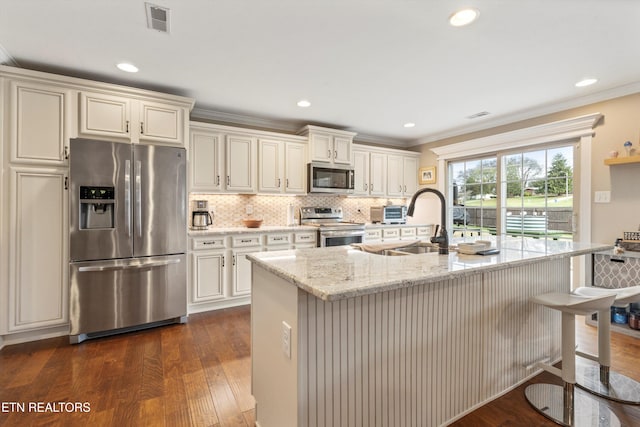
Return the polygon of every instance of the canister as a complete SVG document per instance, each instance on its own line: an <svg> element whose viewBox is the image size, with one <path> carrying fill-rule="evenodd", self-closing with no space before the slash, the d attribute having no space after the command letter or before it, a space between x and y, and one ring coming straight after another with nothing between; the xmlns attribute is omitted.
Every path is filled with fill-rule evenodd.
<svg viewBox="0 0 640 427"><path fill-rule="evenodd" d="M636 330L640 329L640 311L639 311L634 310L629 313L629 327L632 329L636 329Z"/></svg>
<svg viewBox="0 0 640 427"><path fill-rule="evenodd" d="M627 324L628 322L628 314L626 310L626 307L612 307L611 310L611 320L613 323L620 324Z"/></svg>

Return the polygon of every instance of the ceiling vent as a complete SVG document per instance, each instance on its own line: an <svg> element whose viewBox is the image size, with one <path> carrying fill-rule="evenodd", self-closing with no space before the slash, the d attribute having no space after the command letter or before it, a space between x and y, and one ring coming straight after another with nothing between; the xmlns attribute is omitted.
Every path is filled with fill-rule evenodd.
<svg viewBox="0 0 640 427"><path fill-rule="evenodd" d="M149 29L151 29L167 33L169 33L170 28L169 25L169 16L170 10L159 6L148 3L145 3L147 20L147 25Z"/></svg>
<svg viewBox="0 0 640 427"><path fill-rule="evenodd" d="M467 116L467 119L475 119L481 117L486 116L490 114L488 111L483 111L481 112L480 112L473 114L469 116Z"/></svg>

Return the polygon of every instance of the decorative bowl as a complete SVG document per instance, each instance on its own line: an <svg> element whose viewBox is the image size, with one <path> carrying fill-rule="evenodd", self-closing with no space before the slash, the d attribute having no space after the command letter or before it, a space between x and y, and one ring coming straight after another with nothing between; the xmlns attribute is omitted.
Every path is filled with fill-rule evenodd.
<svg viewBox="0 0 640 427"><path fill-rule="evenodd" d="M246 228L259 228L261 225L263 221L262 219L243 219L242 221Z"/></svg>

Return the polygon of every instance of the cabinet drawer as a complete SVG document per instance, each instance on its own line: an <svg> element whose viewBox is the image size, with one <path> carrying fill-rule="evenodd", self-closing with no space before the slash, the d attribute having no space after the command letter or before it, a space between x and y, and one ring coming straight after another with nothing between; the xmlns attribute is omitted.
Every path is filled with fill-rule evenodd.
<svg viewBox="0 0 640 427"><path fill-rule="evenodd" d="M365 230L365 236L364 240L367 241L380 240L382 237L382 230L380 229L373 229L371 230Z"/></svg>
<svg viewBox="0 0 640 427"><path fill-rule="evenodd" d="M221 236L217 237L211 237L207 238L203 237L199 238L193 238L192 243L192 250L215 249L221 249L225 248L225 238Z"/></svg>
<svg viewBox="0 0 640 427"><path fill-rule="evenodd" d="M415 237L416 235L416 229L414 228L401 228L400 230L402 238L403 237Z"/></svg>
<svg viewBox="0 0 640 427"><path fill-rule="evenodd" d="M314 232L309 232L307 233L296 233L294 237L294 242L297 243L315 243L316 241L316 233Z"/></svg>
<svg viewBox="0 0 640 427"><path fill-rule="evenodd" d="M289 234L271 234L266 236L266 246L283 245L287 245L291 243L291 235Z"/></svg>
<svg viewBox="0 0 640 427"><path fill-rule="evenodd" d="M383 229L382 231L382 235L384 239L397 238L401 237L400 236L400 229L396 228L392 229Z"/></svg>
<svg viewBox="0 0 640 427"><path fill-rule="evenodd" d="M234 236L230 239L232 239L232 247L242 247L257 246L261 246L260 235L242 236Z"/></svg>
<svg viewBox="0 0 640 427"><path fill-rule="evenodd" d="M429 226L425 226L427 227L417 227L417 236L424 237L432 236L431 235L431 227Z"/></svg>

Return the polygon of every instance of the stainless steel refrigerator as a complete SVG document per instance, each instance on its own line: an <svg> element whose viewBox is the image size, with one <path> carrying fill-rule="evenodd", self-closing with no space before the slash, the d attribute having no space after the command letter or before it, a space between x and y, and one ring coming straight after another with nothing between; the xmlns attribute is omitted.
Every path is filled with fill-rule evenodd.
<svg viewBox="0 0 640 427"><path fill-rule="evenodd" d="M71 139L70 151L70 342L77 343L89 338L176 321L186 321L186 241L187 237L186 155L184 149L164 146L140 145L83 139Z"/></svg>

